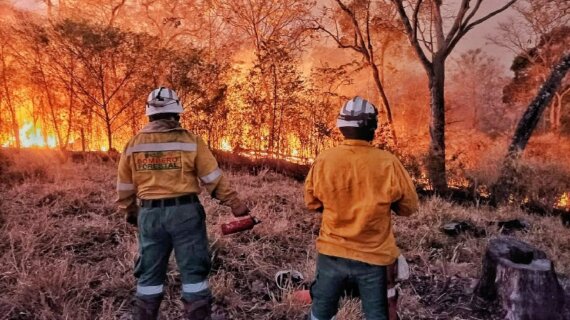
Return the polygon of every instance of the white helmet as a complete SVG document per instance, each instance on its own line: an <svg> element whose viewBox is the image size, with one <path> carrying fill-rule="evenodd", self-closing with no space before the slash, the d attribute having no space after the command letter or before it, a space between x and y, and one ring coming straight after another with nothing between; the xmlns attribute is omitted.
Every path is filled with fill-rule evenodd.
<svg viewBox="0 0 570 320"><path fill-rule="evenodd" d="M378 111L374 105L366 100L358 96L346 102L341 109L337 119L337 127L341 128L344 127L354 127L358 128L363 127L368 127L376 129L377 125L377 119Z"/></svg>
<svg viewBox="0 0 570 320"><path fill-rule="evenodd" d="M183 108L175 91L171 89L165 87L161 87L152 91L149 95L147 99L145 116L148 116L164 113L174 113L179 114L183 112Z"/></svg>

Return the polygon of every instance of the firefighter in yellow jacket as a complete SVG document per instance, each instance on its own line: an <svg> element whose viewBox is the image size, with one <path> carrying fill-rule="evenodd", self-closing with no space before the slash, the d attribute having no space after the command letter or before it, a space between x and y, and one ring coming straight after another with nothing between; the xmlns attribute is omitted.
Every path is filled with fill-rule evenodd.
<svg viewBox="0 0 570 320"><path fill-rule="evenodd" d="M310 320L332 320L337 313L339 300L348 283L354 283L359 289L363 310L367 320L387 319L386 267L394 263L400 254L392 231L391 210L402 216L409 216L418 210L418 198L413 183L399 160L389 152L371 146L377 126L377 110L372 104L360 97L355 97L347 102L342 108L337 120L337 125L345 138L341 145L321 153L315 161L306 179L305 186L305 202L310 210L322 212L322 223L317 243L318 252L316 278L311 287L312 304Z"/></svg>
<svg viewBox="0 0 570 320"><path fill-rule="evenodd" d="M126 211L127 221L138 226L139 258L135 267L135 275L138 279L134 312L135 320L157 319L162 296L169 258L173 249L180 272L182 284L182 298L185 308L185 318L195 320L210 319L212 299L207 278L210 268L204 210L197 196L200 192L200 182L212 196L220 200L221 204L229 206L235 216L247 215L249 211L229 185L210 150L200 137L182 128L178 122L183 109L175 91L162 87L151 92L147 99L146 112L150 122L127 143L119 162L117 187L119 207Z"/></svg>

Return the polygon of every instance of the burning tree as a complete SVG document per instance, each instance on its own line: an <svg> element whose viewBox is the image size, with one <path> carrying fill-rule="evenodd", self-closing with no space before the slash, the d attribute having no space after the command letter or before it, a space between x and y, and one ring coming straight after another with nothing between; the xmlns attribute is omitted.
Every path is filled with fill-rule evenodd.
<svg viewBox="0 0 570 320"><path fill-rule="evenodd" d="M227 62L219 61L207 61L203 50L189 49L164 49L161 61L159 62L160 75L156 75L155 83L162 83L176 89L181 101L184 101L185 107L193 111L182 114L182 121L195 132L204 136L210 145L217 146L224 134L224 124L227 120L229 106L225 103L228 89L225 82L229 71L229 66ZM165 79L161 82L157 79Z"/></svg>
<svg viewBox="0 0 570 320"><path fill-rule="evenodd" d="M280 43L272 42L262 48L257 62L247 74L244 80L239 82L236 87L241 100L244 104L239 111L242 122L251 124L241 130L241 134L247 136L244 141L248 146L256 151L266 150L271 157L279 157L287 143L287 133L293 133L296 126L294 122L300 120L296 114L301 114L303 94L305 90L302 77L297 69L297 56Z"/></svg>
<svg viewBox="0 0 570 320"><path fill-rule="evenodd" d="M516 176L517 162L521 156L544 111L551 101L555 93L559 88L567 73L570 69L570 51L566 50L563 56L551 71L546 81L539 90L537 94L524 113L518 124L504 160L501 175L495 185L493 194L495 202L503 202L508 198L510 191L514 185Z"/></svg>
<svg viewBox="0 0 570 320"><path fill-rule="evenodd" d="M355 67L355 63L349 63L334 67L330 66L326 61L321 66L317 67L312 70L310 81L311 85L308 92L309 108L307 108L307 117L311 123L310 128L312 129L309 138L309 148L311 156L316 156L326 146L326 142L335 139L339 133L335 126L335 122L337 115L335 110L349 98L341 94L341 88L352 84L351 69Z"/></svg>
<svg viewBox="0 0 570 320"><path fill-rule="evenodd" d="M570 39L570 2L562 0L522 0L513 7L517 15L499 24L498 32L491 39L494 43L510 50L517 55L510 69L516 74L510 84L505 87L503 100L511 106L519 110L527 105L540 85L545 82L550 71L559 60ZM564 113L562 109L564 100L570 92L570 84L567 80L556 92L549 108L550 112L549 117L544 117L544 122L549 121L549 128L556 133L561 133L561 121Z"/></svg>
<svg viewBox="0 0 570 320"><path fill-rule="evenodd" d="M454 67L450 75L451 82L448 88L448 100L455 107L448 107L446 113L448 126L455 124L455 128L481 131L494 136L504 132L507 128L505 120L509 115L502 101L503 87L507 81L504 70L497 60L480 49L466 51L453 61Z"/></svg>
<svg viewBox="0 0 570 320"><path fill-rule="evenodd" d="M227 17L228 24L242 33L233 37L240 37L244 40L241 45L253 49L254 56L251 62L251 66L247 77L251 87L236 86L244 99L246 109L250 110L250 128L240 128L241 134L248 130L255 135L243 142L252 142L256 151L267 150L269 155L279 157L282 151L283 140L286 136L285 131L287 118L287 112L295 103L296 98L302 90L302 85L297 71L298 57L308 36L307 29L307 24L313 2L308 0L298 0L276 1L265 0L245 1L218 1L220 12ZM244 115L247 111L241 110L239 114Z"/></svg>
<svg viewBox="0 0 570 320"><path fill-rule="evenodd" d="M394 9L386 2L382 1L374 2L369 0L346 3L340 0L336 0L337 10L325 6L323 18L317 22L315 29L322 31L332 39L340 48L353 50L361 56L365 62L366 66L370 68L371 74L382 103L381 113L385 115L385 124L381 128L387 127L389 139L397 145L397 137L394 125L392 110L384 85L384 66L386 49L393 43L401 40L401 34L396 25Z"/></svg>
<svg viewBox="0 0 570 320"><path fill-rule="evenodd" d="M430 106L431 115L430 122L430 141L428 170L430 179L435 191L439 193L445 193L447 189L445 141L445 70L446 60L462 38L476 26L486 21L509 8L516 0L506 1L500 8L480 17L476 17L481 7L482 0L462 0L457 11L452 20L450 29L446 33L444 27L446 18L442 11L442 0L418 0L412 1L392 0L398 11L399 16L409 40L424 68L429 80L429 88L431 97Z"/></svg>
<svg viewBox="0 0 570 320"><path fill-rule="evenodd" d="M545 81L548 74L548 70L552 68L555 63L554 59L559 59L565 44L570 41L570 27L565 27L554 31L545 36L538 46L529 50L529 51L516 57L511 68L515 75L511 82L504 89L504 101L512 106L527 103L532 99L532 93ZM560 133L561 127L561 121L563 113L563 101L570 92L570 81L565 81L555 93L551 104L549 117L544 118L549 120L549 126L552 131L556 133Z"/></svg>
<svg viewBox="0 0 570 320"><path fill-rule="evenodd" d="M9 127L14 137L15 147L19 149L21 145L19 132L20 128L14 98L14 86L12 82L17 78L12 76L10 76L15 74L16 69L14 56L9 53L8 45L10 38L5 30L0 30L0 65L1 69L0 78L1 83L0 106L3 106L7 109L10 121Z"/></svg>
<svg viewBox="0 0 570 320"><path fill-rule="evenodd" d="M76 86L79 100L85 107L87 111L92 113L104 123L108 150L113 149L113 132L120 127L121 116L137 102L139 106L143 105L143 98L150 89L152 77L149 73L152 63L157 58L152 56L156 52L145 48L158 48L154 39L146 35L121 31L115 28L65 20L55 25L52 35L51 41L64 48L78 62L77 71L70 73L72 77L72 83ZM144 82L138 79L149 79Z"/></svg>

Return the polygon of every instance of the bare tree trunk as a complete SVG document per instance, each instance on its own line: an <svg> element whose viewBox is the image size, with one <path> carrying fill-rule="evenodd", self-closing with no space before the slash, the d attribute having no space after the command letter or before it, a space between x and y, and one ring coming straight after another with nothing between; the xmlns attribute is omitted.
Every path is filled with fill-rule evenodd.
<svg viewBox="0 0 570 320"><path fill-rule="evenodd" d="M46 5L48 19L54 18L53 17L53 9L54 5L52 1L50 0L44 0L44 2Z"/></svg>
<svg viewBox="0 0 570 320"><path fill-rule="evenodd" d="M388 43L385 43L384 45L380 47L380 80L383 84L385 80L385 68L386 52L388 47Z"/></svg>
<svg viewBox="0 0 570 320"><path fill-rule="evenodd" d="M281 139L283 138L281 138L283 122L283 117L284 107L283 102L281 106L279 109L279 122L277 132L277 153L279 158L281 154L281 146L282 148Z"/></svg>
<svg viewBox="0 0 570 320"><path fill-rule="evenodd" d="M447 191L445 152L445 99L444 95L445 75L445 64L443 59L434 59L432 70L429 75L429 86L431 99L430 104L431 117L430 118L430 142L428 168L429 177L436 193L443 194Z"/></svg>
<svg viewBox="0 0 570 320"><path fill-rule="evenodd" d="M45 144L48 145L49 136L47 126L48 123L50 123L49 115L46 114L47 110L45 106L45 102L43 97L39 97L38 108L38 115L39 121L43 124L42 126L41 133Z"/></svg>
<svg viewBox="0 0 570 320"><path fill-rule="evenodd" d="M473 118L472 127L475 131L479 126L479 109L481 105L476 97L477 96L476 91L476 85L475 81L471 81L471 107L473 111Z"/></svg>
<svg viewBox="0 0 570 320"><path fill-rule="evenodd" d="M389 128L391 137L387 140L392 140L395 146L397 144L397 138L393 122L393 119L391 109L388 98L385 92L384 88L380 79L380 75L379 70L377 66L374 62L370 62L371 67L374 80L382 101L384 107L383 109L386 113L386 122Z"/></svg>
<svg viewBox="0 0 570 320"><path fill-rule="evenodd" d="M112 129L111 122L108 118L105 122L106 126L107 139L108 145L108 151L111 151L113 146L112 135Z"/></svg>
<svg viewBox="0 0 570 320"><path fill-rule="evenodd" d="M522 154L543 113L552 100L553 96L560 86L563 79L570 68L570 52L564 54L560 61L554 67L546 81L540 89L535 97L526 110L518 124L504 161L500 176L493 188L493 197L495 203L503 202L507 199L511 189L515 181L516 163Z"/></svg>
<svg viewBox="0 0 570 320"><path fill-rule="evenodd" d="M8 96L7 101L8 105L9 103L8 109L10 110L10 114L12 119L11 127L15 140L15 147L18 149L22 148L21 147L21 143L19 133L19 125L18 121L17 116L14 109L11 105L10 99Z"/></svg>
<svg viewBox="0 0 570 320"><path fill-rule="evenodd" d="M85 131L83 127L81 127L80 132L81 137L81 141L82 151L85 152L87 148L86 149L86 144Z"/></svg>
<svg viewBox="0 0 570 320"><path fill-rule="evenodd" d="M41 75L42 82L46 95L50 111L51 119L56 136L57 140L57 143L61 148L62 144L62 139L60 131L59 122L56 116L56 112L54 108L54 102L51 93L43 66L41 62L40 58L38 58L38 63L39 71Z"/></svg>
<svg viewBox="0 0 570 320"><path fill-rule="evenodd" d="M213 137L212 138L213 127L212 120L210 120L207 124L207 144L209 149L213 148L212 147Z"/></svg>
<svg viewBox="0 0 570 320"><path fill-rule="evenodd" d="M113 7L111 12L111 16L109 20L109 26L114 26L115 22L116 19L120 10L125 4L126 0L121 0L117 5Z"/></svg>
<svg viewBox="0 0 570 320"><path fill-rule="evenodd" d="M409 17L404 0L390 0L396 7L406 34L417 56L428 75L431 98L430 147L430 153L429 175L435 191L439 193L447 192L447 187L445 167L445 100L444 96L445 76L445 60L450 55L457 44L468 32L478 25L506 10L518 0L510 0L497 9L481 17L474 19L481 6L482 1L478 0L471 7L472 1L462 0L458 11L446 35L444 31L444 16L440 11L444 1L438 0L425 1L425 6L430 5L431 18L426 22L424 30L428 30L429 43L426 47L426 41L421 40L425 35L421 27L423 18L421 12L424 1L416 0ZM431 62L427 54L431 54Z"/></svg>
<svg viewBox="0 0 570 320"><path fill-rule="evenodd" d="M340 0L335 0L341 10L345 12L350 19L352 23L354 31L354 44L349 44L343 40L341 36L333 33L322 26L317 27L326 33L338 44L340 48L350 48L361 54L371 69L374 81L382 101L382 109L386 115L386 119L385 123L389 129L389 134L388 141L392 141L394 146L398 144L392 116L391 107L383 85L383 74L381 79L379 70L375 60L375 55L374 46L372 45L370 7L372 1L366 1L366 15L363 27L360 25L355 12L349 8L347 4ZM383 62L385 52L381 52Z"/></svg>
<svg viewBox="0 0 570 320"><path fill-rule="evenodd" d="M94 131L95 131L94 124L94 114L92 110L88 109L87 112L87 124L86 128L89 130L86 133L84 141L85 142L84 151L90 150L92 148L93 144L93 138L95 134Z"/></svg>
<svg viewBox="0 0 570 320"><path fill-rule="evenodd" d="M73 122L74 97L75 94L73 86L73 59L72 62L72 66L70 72L69 93L68 116L67 120L68 124L67 131L65 135L64 142L60 147L63 151L67 148L71 134Z"/></svg>
<svg viewBox="0 0 570 320"><path fill-rule="evenodd" d="M6 68L7 68L5 55L4 52L4 48L3 45L0 49L1 50L2 68L2 80L5 93L6 101L7 106L9 110L11 119L11 128L14 136L15 146L17 149L21 149L21 144L19 132L19 125L12 99L12 95L10 91L8 83L8 79L6 75Z"/></svg>
<svg viewBox="0 0 570 320"><path fill-rule="evenodd" d="M276 123L278 98L277 93L277 76L276 67L274 64L270 67L272 68L273 82L273 107L271 123L271 128L269 146L269 152L271 157L273 157L274 153L275 139L275 131Z"/></svg>
<svg viewBox="0 0 570 320"><path fill-rule="evenodd" d="M540 89L537 95L528 107L518 125L509 148L509 155L518 157L524 150L542 114L552 99L556 91L560 86L563 79L570 68L570 53L566 53L553 69L547 80Z"/></svg>
<svg viewBox="0 0 570 320"><path fill-rule="evenodd" d="M106 104L103 105L104 114L105 118L104 119L107 138L108 146L108 151L112 151L112 121L109 114L109 106ZM104 93L104 89L101 89L103 94L102 96L105 97Z"/></svg>

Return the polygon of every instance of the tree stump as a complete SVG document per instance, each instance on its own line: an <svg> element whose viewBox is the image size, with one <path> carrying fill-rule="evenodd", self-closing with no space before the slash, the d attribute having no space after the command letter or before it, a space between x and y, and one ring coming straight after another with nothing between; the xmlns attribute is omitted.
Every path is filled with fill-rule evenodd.
<svg viewBox="0 0 570 320"><path fill-rule="evenodd" d="M563 289L558 281L553 264L547 257L545 253L521 241L508 237L501 237L490 241L483 262L482 275L476 289L476 294L490 301L499 301L505 313L505 319L512 320L563 320L563 314L565 299Z"/></svg>

